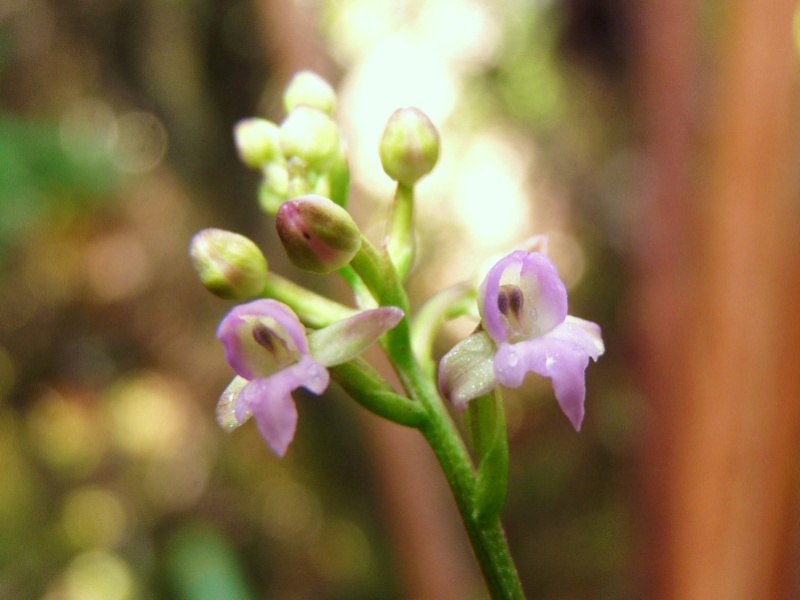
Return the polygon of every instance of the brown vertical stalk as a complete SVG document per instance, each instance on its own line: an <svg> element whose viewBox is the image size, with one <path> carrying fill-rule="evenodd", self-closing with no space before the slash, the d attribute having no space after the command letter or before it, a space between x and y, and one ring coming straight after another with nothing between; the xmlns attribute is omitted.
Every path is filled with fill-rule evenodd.
<svg viewBox="0 0 800 600"><path fill-rule="evenodd" d="M671 598L787 598L788 543L796 521L788 517L796 481L800 393L795 372L786 363L800 364L800 345L795 315L800 301L789 282L798 277L796 249L797 188L790 166L796 163L796 77L798 65L792 42L791 25L795 2L744 0L734 4L721 51L720 78L714 96L714 129L709 149L707 177L701 183L700 207L695 225L696 255L690 279L695 282L684 360L688 394L683 426L676 431L674 572L671 577Z"/></svg>
<svg viewBox="0 0 800 600"><path fill-rule="evenodd" d="M665 300L649 295L645 310L650 342L658 351L651 353L664 386L654 400L657 418L672 412L663 429L664 441L650 459L662 465L650 487L660 499L661 536L651 547L659 571L654 597L685 600L719 598L731 600L791 598L791 546L796 528L798 449L800 445L800 312L798 245L798 183L790 168L797 163L797 59L790 34L794 1L743 0L730 5L720 53L719 75L706 114L710 115L712 136L703 153L694 210L684 210L684 232L692 235L672 238L686 244L688 261L679 261L672 294L683 301L670 313L672 333L652 324ZM673 357L662 356L668 344L672 344Z"/></svg>
<svg viewBox="0 0 800 600"><path fill-rule="evenodd" d="M681 331L675 324L683 322L686 302L685 275L686 270L689 210L690 100L696 51L696 34L694 6L691 0L651 0L638 6L635 87L638 93L643 139L643 223L637 234L637 285L634 299L639 366L652 417L644 432L641 465L646 544L645 580L647 588L658 589L667 573L661 565L668 552L672 521L669 515L674 432L680 427L682 394L679 380L682 358L679 352Z"/></svg>

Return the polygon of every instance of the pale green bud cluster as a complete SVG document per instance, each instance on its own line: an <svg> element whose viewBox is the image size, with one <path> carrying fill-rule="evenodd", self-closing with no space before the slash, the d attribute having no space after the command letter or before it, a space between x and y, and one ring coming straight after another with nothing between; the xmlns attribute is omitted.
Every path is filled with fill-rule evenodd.
<svg viewBox="0 0 800 600"><path fill-rule="evenodd" d="M234 126L234 137L237 150L242 162L252 168L259 168L264 164L268 164L281 158L279 131L275 124L265 119L253 117L241 120Z"/></svg>
<svg viewBox="0 0 800 600"><path fill-rule="evenodd" d="M332 167L340 152L341 144L338 127L331 117L326 112L309 105L298 105L293 108L281 124L279 130L281 150L284 156L289 160L297 157L309 171L326 173Z"/></svg>
<svg viewBox="0 0 800 600"><path fill-rule="evenodd" d="M262 172L263 178L259 191L259 204L264 211L274 216L282 203L291 198L312 193L331 198L343 206L346 202L349 173L344 146L337 125L331 116L336 106L336 96L332 87L323 79L310 71L301 71L294 76L285 90L284 106L288 114L279 125L263 118L246 118L235 125L234 134L237 151L243 163Z"/></svg>
<svg viewBox="0 0 800 600"><path fill-rule="evenodd" d="M337 100L335 92L329 83L316 74L306 69L295 74L288 85L284 94L284 107L288 114L296 107L302 105L312 106L330 115L334 112Z"/></svg>

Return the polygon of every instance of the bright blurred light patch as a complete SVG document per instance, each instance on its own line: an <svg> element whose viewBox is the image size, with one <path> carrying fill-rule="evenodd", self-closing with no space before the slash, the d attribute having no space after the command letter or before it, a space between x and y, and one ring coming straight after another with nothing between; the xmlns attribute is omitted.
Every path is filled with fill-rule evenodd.
<svg viewBox="0 0 800 600"><path fill-rule="evenodd" d="M152 169L158 165L166 154L167 146L167 132L160 120L154 114L138 111L134 111L121 116L116 121L116 138L113 148L114 163L123 171L131 173L143 173Z"/></svg>
<svg viewBox="0 0 800 600"><path fill-rule="evenodd" d="M346 132L354 177L364 186L379 195L389 195L395 184L384 173L377 151L379 140L389 116L399 107L414 106L424 111L439 128L456 103L459 83L452 72L427 42L404 35L393 35L380 42L351 72L342 84L340 94L340 120Z"/></svg>
<svg viewBox="0 0 800 600"><path fill-rule="evenodd" d="M530 202L527 197L526 180L528 166L525 159L526 153L505 136L489 134L476 135L472 138L460 167L461 172L451 199L453 214L478 247L491 248L510 246L528 234L531 217Z"/></svg>
<svg viewBox="0 0 800 600"><path fill-rule="evenodd" d="M423 37L431 41L440 55L462 67L471 70L473 66L489 62L499 47L501 32L499 24L489 10L488 5L477 0L427 0L422 3L418 19L418 28Z"/></svg>
<svg viewBox="0 0 800 600"><path fill-rule="evenodd" d="M136 593L134 576L127 562L114 553L97 550L80 554L72 561L59 581L48 590L42 600L133 600L140 596Z"/></svg>
<svg viewBox="0 0 800 600"><path fill-rule="evenodd" d="M68 400L53 389L45 388L33 402L26 420L27 428L31 441L39 456L49 467L65 474L78 475L86 475L95 468L103 454L105 447L105 436L98 419L88 406L78 402Z"/></svg>
<svg viewBox="0 0 800 600"><path fill-rule="evenodd" d="M148 373L119 381L106 392L107 407L112 437L113 441L122 449L132 455L145 458L156 458L170 454L175 446L184 440L187 434L186 418L181 409L180 400L185 392L170 381L156 374Z"/></svg>
<svg viewBox="0 0 800 600"><path fill-rule="evenodd" d="M61 525L69 540L75 547L87 549L96 548L111 548L120 542L126 530L127 516L123 505L114 493L101 487L90 486L73 490L66 498L61 513Z"/></svg>

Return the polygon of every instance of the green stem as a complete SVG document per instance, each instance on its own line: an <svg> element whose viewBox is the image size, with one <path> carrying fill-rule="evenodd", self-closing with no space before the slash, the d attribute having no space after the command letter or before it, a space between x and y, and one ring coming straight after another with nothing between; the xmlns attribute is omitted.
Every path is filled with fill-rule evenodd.
<svg viewBox="0 0 800 600"><path fill-rule="evenodd" d="M382 254L366 237L362 236L362 245L350 264L370 292L380 305L387 306L396 306L400 308L407 314L409 305L407 297L398 279L397 273L386 254Z"/></svg>
<svg viewBox="0 0 800 600"><path fill-rule="evenodd" d="M496 510L489 515L478 504L478 479L472 461L460 435L436 389L434 382L413 355L409 319L407 315L383 337L382 344L410 399L418 403L426 416L419 428L433 450L451 488L474 551L493 600L524 600L524 594ZM408 316L408 299L396 270L386 255L382 254L364 238L361 248L351 264L380 305L401 307Z"/></svg>
<svg viewBox="0 0 800 600"><path fill-rule="evenodd" d="M487 514L478 503L478 483L472 463L463 442L430 380L417 369L415 373L409 373L416 397L426 410L428 418L426 424L421 430L434 451L453 493L469 538L492 598L496 600L525 600L515 565L511 556L498 514Z"/></svg>
<svg viewBox="0 0 800 600"><path fill-rule="evenodd" d="M361 358L328 368L332 377L350 396L365 408L376 414L401 425L419 428L425 419L425 415L420 404L396 393L388 383L365 361Z"/></svg>
<svg viewBox="0 0 800 600"><path fill-rule="evenodd" d="M414 190L413 186L403 184L398 182L392 207L390 218L387 226L388 252L401 280L405 277L413 259L415 242L413 224Z"/></svg>
<svg viewBox="0 0 800 600"><path fill-rule="evenodd" d="M307 326L315 328L321 328L356 314L355 310L313 292L295 283L269 271L267 281L262 292L263 296L275 299L288 305L295 311L302 322Z"/></svg>

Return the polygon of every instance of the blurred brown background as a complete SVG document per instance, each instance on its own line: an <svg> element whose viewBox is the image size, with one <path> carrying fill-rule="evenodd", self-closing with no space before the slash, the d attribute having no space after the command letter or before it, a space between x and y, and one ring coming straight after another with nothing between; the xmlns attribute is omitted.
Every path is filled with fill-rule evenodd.
<svg viewBox="0 0 800 600"><path fill-rule="evenodd" d="M295 69L314 68L340 88L339 120L349 141L354 183L352 209L367 233L376 236L392 191L375 152L384 120L398 105L417 104L431 116L443 135L442 163L419 187L420 253L410 283L415 304L442 285L468 277L481 261L534 233L549 233L554 260L570 289L570 313L602 324L608 353L588 370L587 421L577 436L560 413L545 382L534 379L508 399L513 472L503 521L529 597L556 600L798 598L797 473L800 397L800 239L797 17L795 3L586 0L408 0L403 2L255 0L4 0L0 10L0 598L48 600L482 598L484 594L445 486L416 434L373 420L333 387L323 398L299 395L299 433L285 460L275 459L250 425L228 436L214 424L213 404L231 376L213 333L228 305L202 290L187 259L188 239L203 226L227 228L252 237L265 250L272 268L327 293L343 294L332 282L292 271L255 201L258 176L236 161L230 128L237 119L255 114L281 121L281 91ZM470 324L455 322L439 350L467 332Z"/></svg>

